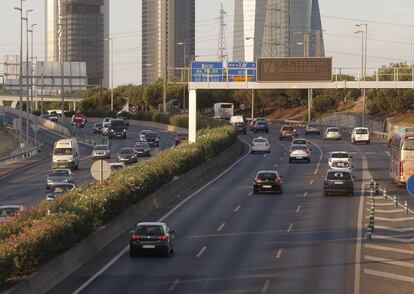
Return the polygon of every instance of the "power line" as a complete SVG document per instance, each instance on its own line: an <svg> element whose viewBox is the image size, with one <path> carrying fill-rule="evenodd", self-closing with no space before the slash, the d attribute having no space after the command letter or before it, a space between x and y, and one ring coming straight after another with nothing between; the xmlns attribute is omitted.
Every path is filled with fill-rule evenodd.
<svg viewBox="0 0 414 294"><path fill-rule="evenodd" d="M226 45L226 28L227 26L225 22L225 17L227 13L225 12L224 8L223 1L221 1L221 5L220 14L218 18L219 22L219 28L218 49L218 57L219 61L224 62L225 62L227 58Z"/></svg>

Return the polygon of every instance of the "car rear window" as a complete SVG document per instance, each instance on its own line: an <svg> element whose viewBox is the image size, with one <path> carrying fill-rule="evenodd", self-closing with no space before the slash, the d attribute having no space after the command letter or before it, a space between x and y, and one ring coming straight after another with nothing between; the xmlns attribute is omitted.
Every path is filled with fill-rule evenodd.
<svg viewBox="0 0 414 294"><path fill-rule="evenodd" d="M67 185L64 185L60 186L53 186L50 188L50 192L55 193L63 193L63 192L71 190L74 187Z"/></svg>
<svg viewBox="0 0 414 294"><path fill-rule="evenodd" d="M96 145L94 148L94 150L106 150L109 148L107 146L103 145Z"/></svg>
<svg viewBox="0 0 414 294"><path fill-rule="evenodd" d="M126 149L122 149L119 153L120 154L133 154L134 152L135 151L131 148L124 148Z"/></svg>
<svg viewBox="0 0 414 294"><path fill-rule="evenodd" d="M348 154L344 153L332 153L331 156L331 158L348 158Z"/></svg>
<svg viewBox="0 0 414 294"><path fill-rule="evenodd" d="M256 124L256 125L265 126L266 124L266 122L262 121L258 121Z"/></svg>
<svg viewBox="0 0 414 294"><path fill-rule="evenodd" d="M101 123L97 123L96 122L95 127L99 128L103 127L103 124Z"/></svg>
<svg viewBox="0 0 414 294"><path fill-rule="evenodd" d="M414 150L414 139L408 139L404 140L403 146L403 150Z"/></svg>
<svg viewBox="0 0 414 294"><path fill-rule="evenodd" d="M332 180L351 180L351 176L350 173L344 172L329 172L327 175L327 179Z"/></svg>
<svg viewBox="0 0 414 294"><path fill-rule="evenodd" d="M0 210L0 217L4 217L15 216L13 215L17 214L18 210L17 208L3 208L1 209Z"/></svg>
<svg viewBox="0 0 414 294"><path fill-rule="evenodd" d="M307 145L307 141L305 140L293 140L292 144L303 145Z"/></svg>
<svg viewBox="0 0 414 294"><path fill-rule="evenodd" d="M258 179L262 180L263 181L272 181L276 179L277 175L276 173L259 173L258 175Z"/></svg>
<svg viewBox="0 0 414 294"><path fill-rule="evenodd" d="M358 134L368 134L368 130L366 129L356 129L355 133Z"/></svg>
<svg viewBox="0 0 414 294"><path fill-rule="evenodd" d="M332 163L332 166L338 168L349 168L350 166L349 162L347 161L339 161Z"/></svg>
<svg viewBox="0 0 414 294"><path fill-rule="evenodd" d="M257 143L267 143L267 140L265 139L256 139L252 142Z"/></svg>
<svg viewBox="0 0 414 294"><path fill-rule="evenodd" d="M162 227L158 226L138 226L135 231L136 234L139 235L158 236L163 235L163 231Z"/></svg>
<svg viewBox="0 0 414 294"><path fill-rule="evenodd" d="M293 150L306 150L307 148L307 146L303 145L294 145L290 148Z"/></svg>
<svg viewBox="0 0 414 294"><path fill-rule="evenodd" d="M293 131L294 129L294 128L290 126L285 126L287 127L282 127L282 131Z"/></svg>
<svg viewBox="0 0 414 294"><path fill-rule="evenodd" d="M318 128L318 125L308 125L308 128Z"/></svg>
<svg viewBox="0 0 414 294"><path fill-rule="evenodd" d="M50 172L50 176L67 176L69 175L69 171L67 170L53 170Z"/></svg>
<svg viewBox="0 0 414 294"><path fill-rule="evenodd" d="M339 129L335 128L331 128L326 131L328 132L339 132Z"/></svg>

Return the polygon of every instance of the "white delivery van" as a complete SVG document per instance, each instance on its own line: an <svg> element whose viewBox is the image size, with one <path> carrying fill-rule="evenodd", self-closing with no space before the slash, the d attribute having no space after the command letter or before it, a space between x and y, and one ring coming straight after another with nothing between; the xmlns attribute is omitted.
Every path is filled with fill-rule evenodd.
<svg viewBox="0 0 414 294"><path fill-rule="evenodd" d="M71 139L63 139L55 142L52 159L52 169L57 168L63 168L78 169L80 158L79 147L76 137Z"/></svg>
<svg viewBox="0 0 414 294"><path fill-rule="evenodd" d="M363 143L370 144L370 134L368 128L362 127L357 127L353 129L351 136L351 140L353 144L359 143L361 142Z"/></svg>
<svg viewBox="0 0 414 294"><path fill-rule="evenodd" d="M246 122L243 116L239 115L235 116L232 116L230 119L230 124L235 125L233 124L240 123L246 123Z"/></svg>

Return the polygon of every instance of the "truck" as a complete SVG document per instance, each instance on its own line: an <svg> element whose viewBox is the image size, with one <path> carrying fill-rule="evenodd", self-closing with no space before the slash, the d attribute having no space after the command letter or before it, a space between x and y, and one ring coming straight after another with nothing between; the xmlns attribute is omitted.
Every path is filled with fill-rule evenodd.
<svg viewBox="0 0 414 294"><path fill-rule="evenodd" d="M78 142L76 138L66 139L59 140L55 142L52 157L52 169L59 168L68 168L72 170L78 169L80 160L80 155Z"/></svg>
<svg viewBox="0 0 414 294"><path fill-rule="evenodd" d="M225 120L229 120L234 114L234 104L232 103L215 103L214 106L214 118L216 119Z"/></svg>

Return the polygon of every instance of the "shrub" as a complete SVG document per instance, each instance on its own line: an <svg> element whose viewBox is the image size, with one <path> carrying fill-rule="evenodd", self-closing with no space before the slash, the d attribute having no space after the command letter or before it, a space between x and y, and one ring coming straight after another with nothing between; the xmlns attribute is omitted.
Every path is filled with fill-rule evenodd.
<svg viewBox="0 0 414 294"><path fill-rule="evenodd" d="M134 204L143 199L174 178L188 171L206 161L232 145L238 139L234 128L229 126L219 128L204 130L199 133L199 139L196 144L183 143L178 146L159 153L147 161L143 161L119 171L101 185L90 184L82 186L52 201L44 201L29 210L18 216L16 220L0 225L0 285L9 279L30 273L43 264L58 254L69 248L99 227L118 215Z"/></svg>

